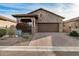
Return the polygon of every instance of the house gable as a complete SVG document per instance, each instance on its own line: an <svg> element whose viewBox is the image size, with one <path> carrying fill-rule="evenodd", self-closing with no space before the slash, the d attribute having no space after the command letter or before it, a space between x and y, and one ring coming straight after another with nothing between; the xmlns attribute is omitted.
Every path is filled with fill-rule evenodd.
<svg viewBox="0 0 79 59"><path fill-rule="evenodd" d="M36 10L32 12L28 13L29 14L34 14L38 15L38 22L40 23L44 22L43 23L45 22L46 23L53 23L51 22L56 23L58 23L62 21L63 18L64 20L64 17L62 17L56 14L51 12L44 9L39 9L37 10Z"/></svg>

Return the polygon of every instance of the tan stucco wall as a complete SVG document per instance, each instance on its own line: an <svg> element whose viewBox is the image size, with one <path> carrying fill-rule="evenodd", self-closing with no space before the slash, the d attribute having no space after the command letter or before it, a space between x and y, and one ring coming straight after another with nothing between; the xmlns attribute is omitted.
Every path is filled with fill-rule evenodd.
<svg viewBox="0 0 79 59"><path fill-rule="evenodd" d="M6 21L0 20L0 27L7 27L5 26L10 27L12 25L16 26L15 25L17 24L9 21Z"/></svg>
<svg viewBox="0 0 79 59"><path fill-rule="evenodd" d="M76 29L76 25L79 29L79 21L72 21L74 22L70 22L64 23L64 32L69 32L75 29Z"/></svg>

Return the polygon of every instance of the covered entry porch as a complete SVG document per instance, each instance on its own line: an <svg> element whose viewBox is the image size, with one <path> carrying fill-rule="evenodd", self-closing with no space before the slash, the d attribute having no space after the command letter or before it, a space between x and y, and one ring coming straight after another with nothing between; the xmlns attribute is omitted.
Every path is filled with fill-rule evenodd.
<svg viewBox="0 0 79 59"><path fill-rule="evenodd" d="M13 16L17 18L17 23L16 28L21 30L22 32L26 33L30 33L34 34L36 31L36 25L37 15L32 15L22 14L18 14L20 15L15 15Z"/></svg>

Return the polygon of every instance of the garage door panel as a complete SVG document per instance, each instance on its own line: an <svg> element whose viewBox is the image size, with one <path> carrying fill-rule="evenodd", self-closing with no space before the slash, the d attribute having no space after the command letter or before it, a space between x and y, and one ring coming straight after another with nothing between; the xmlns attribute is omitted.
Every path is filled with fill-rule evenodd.
<svg viewBox="0 0 79 59"><path fill-rule="evenodd" d="M58 32L59 30L59 24L57 23L41 23L39 24L38 25L38 32Z"/></svg>

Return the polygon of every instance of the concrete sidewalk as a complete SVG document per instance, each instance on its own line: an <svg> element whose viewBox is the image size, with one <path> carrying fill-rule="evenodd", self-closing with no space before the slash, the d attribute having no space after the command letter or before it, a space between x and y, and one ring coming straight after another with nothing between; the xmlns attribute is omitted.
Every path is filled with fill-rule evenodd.
<svg viewBox="0 0 79 59"><path fill-rule="evenodd" d="M0 56L55 56L55 54L51 54L53 53L49 51L0 51Z"/></svg>

